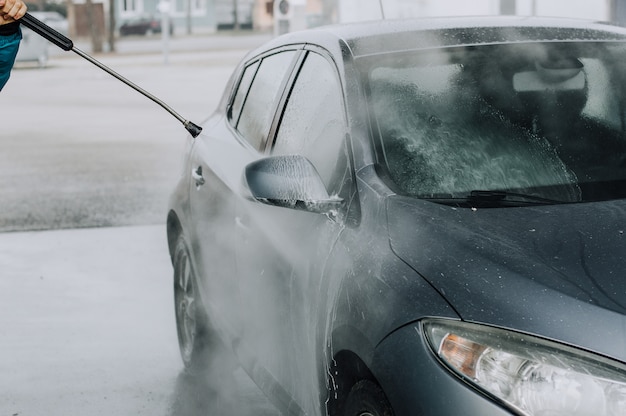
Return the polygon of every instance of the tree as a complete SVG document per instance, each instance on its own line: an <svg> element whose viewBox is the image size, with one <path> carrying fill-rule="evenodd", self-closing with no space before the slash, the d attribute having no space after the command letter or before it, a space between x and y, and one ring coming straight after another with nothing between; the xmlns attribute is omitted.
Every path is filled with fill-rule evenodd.
<svg viewBox="0 0 626 416"><path fill-rule="evenodd" d="M103 48L103 42L102 35L100 32L100 26L97 21L95 8L92 0L86 0L86 13L87 21L89 28L92 47L92 53L98 53L102 52Z"/></svg>

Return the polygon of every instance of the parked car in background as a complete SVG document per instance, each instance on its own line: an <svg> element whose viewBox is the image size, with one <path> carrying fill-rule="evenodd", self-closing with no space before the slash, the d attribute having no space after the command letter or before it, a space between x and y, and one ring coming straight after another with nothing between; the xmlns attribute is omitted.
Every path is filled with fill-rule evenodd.
<svg viewBox="0 0 626 416"><path fill-rule="evenodd" d="M189 371L199 371L223 347L234 352L241 366L286 415L371 416L448 415L623 415L626 403L626 29L585 21L535 18L495 17L386 21L330 26L281 36L249 54L236 69L215 112L202 125L202 135L189 139L182 174L172 195L167 221L167 235L174 272L175 311L182 359Z"/></svg>
<svg viewBox="0 0 626 416"><path fill-rule="evenodd" d="M162 20L160 16L142 15L127 20L123 22L119 29L120 36L139 35L149 36L155 34L161 33L162 29ZM170 21L169 34L174 34L174 24Z"/></svg>

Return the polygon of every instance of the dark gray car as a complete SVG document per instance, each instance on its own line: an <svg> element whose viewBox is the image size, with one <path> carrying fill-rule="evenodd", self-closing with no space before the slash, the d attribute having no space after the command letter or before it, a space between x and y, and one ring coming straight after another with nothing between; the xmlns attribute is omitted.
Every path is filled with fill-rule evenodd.
<svg viewBox="0 0 626 416"><path fill-rule="evenodd" d="M240 365L285 414L372 415L624 415L626 402L626 30L604 24L567 20L496 17L389 21L320 28L283 36L250 53L233 74L217 111L204 122L202 135L189 141L181 179L172 196L168 220L168 239L174 267L176 315L183 362L190 371L198 371L223 348L234 351Z"/></svg>

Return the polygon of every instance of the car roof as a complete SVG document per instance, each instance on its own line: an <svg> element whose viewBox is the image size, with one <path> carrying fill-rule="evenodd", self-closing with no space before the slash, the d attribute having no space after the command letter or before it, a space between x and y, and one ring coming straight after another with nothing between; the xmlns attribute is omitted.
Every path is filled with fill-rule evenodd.
<svg viewBox="0 0 626 416"><path fill-rule="evenodd" d="M267 48L288 44L313 43L331 50L342 44L348 47L353 57L359 57L397 51L427 49L443 47L547 41L555 42L586 41L626 41L626 29L603 22L576 19L509 16L487 16L485 17L455 17L383 20L325 26L280 36L271 41Z"/></svg>

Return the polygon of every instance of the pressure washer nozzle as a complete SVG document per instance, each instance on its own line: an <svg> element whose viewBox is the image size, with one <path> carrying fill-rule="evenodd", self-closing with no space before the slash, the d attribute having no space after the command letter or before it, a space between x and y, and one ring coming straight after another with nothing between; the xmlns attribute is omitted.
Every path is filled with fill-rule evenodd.
<svg viewBox="0 0 626 416"><path fill-rule="evenodd" d="M195 138L201 133L202 129L201 127L197 125L190 121L185 121L184 126L189 133L190 133L193 138Z"/></svg>

